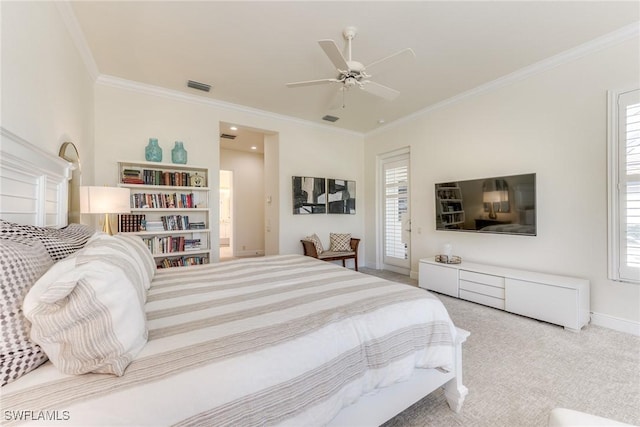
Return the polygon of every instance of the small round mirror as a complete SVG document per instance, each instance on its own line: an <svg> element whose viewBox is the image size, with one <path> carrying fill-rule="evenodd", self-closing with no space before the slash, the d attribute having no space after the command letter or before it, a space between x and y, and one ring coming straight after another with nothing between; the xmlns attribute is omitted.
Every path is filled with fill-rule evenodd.
<svg viewBox="0 0 640 427"><path fill-rule="evenodd" d="M68 189L68 223L80 223L80 214L79 189L82 183L81 176L81 169L79 153L75 145L71 142L64 142L61 146L59 152L59 156L72 164L72 171Z"/></svg>

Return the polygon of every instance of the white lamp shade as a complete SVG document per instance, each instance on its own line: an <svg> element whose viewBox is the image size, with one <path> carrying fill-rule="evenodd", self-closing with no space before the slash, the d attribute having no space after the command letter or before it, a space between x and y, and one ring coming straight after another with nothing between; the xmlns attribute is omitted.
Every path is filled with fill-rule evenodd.
<svg viewBox="0 0 640 427"><path fill-rule="evenodd" d="M119 214L131 212L130 203L130 190L125 188L90 186L80 186L80 209L81 213L90 214Z"/></svg>

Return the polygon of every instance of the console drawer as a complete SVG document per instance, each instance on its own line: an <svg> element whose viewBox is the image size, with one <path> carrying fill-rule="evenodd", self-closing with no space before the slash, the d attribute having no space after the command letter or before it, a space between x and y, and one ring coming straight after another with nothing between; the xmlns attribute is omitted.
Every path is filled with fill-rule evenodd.
<svg viewBox="0 0 640 427"><path fill-rule="evenodd" d="M505 281L504 277L480 273L473 272L464 270L460 270L459 275L459 279L474 282L496 287L504 288Z"/></svg>
<svg viewBox="0 0 640 427"><path fill-rule="evenodd" d="M460 279L459 284L460 290L464 290L493 297L494 298L504 299L505 292L504 288L492 286Z"/></svg>
<svg viewBox="0 0 640 427"><path fill-rule="evenodd" d="M459 298L475 302L503 310L505 309L505 303L504 299L496 298L490 296L479 294L472 292L460 289L459 292Z"/></svg>

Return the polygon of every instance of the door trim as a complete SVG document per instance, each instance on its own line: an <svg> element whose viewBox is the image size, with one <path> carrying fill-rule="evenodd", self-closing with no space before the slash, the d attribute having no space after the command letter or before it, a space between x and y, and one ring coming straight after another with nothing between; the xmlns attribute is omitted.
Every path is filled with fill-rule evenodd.
<svg viewBox="0 0 640 427"><path fill-rule="evenodd" d="M410 268L405 268L387 265L384 264L384 221L382 211L385 199L384 188L383 184L384 176L383 168L385 163L392 161L400 157L408 157L409 169L409 187L411 192L411 164L410 147L406 146L401 148L384 153L378 154L376 158L376 212L375 216L376 220L376 247L375 268L379 270L383 269L409 275L410 273ZM409 260L411 263L411 245L409 245ZM409 205L411 205L411 194L408 200ZM411 212L411 206L409 206L409 212Z"/></svg>

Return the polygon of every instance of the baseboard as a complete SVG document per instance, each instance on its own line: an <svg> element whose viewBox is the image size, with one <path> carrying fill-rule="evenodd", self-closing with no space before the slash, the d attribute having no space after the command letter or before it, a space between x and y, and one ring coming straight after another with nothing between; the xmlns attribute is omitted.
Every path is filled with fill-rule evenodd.
<svg viewBox="0 0 640 427"><path fill-rule="evenodd" d="M591 324L607 328L621 332L628 333L636 336L640 336L640 322L630 321L632 320L623 319L600 313L593 312L591 315Z"/></svg>
<svg viewBox="0 0 640 427"><path fill-rule="evenodd" d="M239 257L247 257L262 256L266 255L264 250L246 250L244 251L235 251L234 256Z"/></svg>

